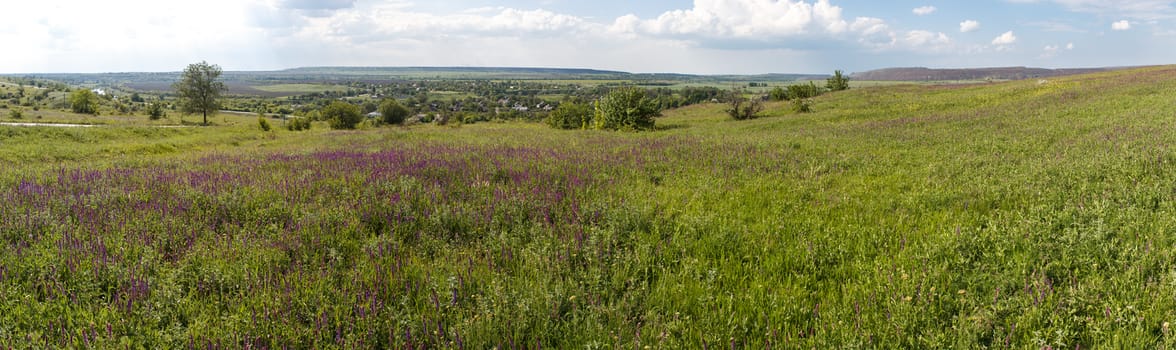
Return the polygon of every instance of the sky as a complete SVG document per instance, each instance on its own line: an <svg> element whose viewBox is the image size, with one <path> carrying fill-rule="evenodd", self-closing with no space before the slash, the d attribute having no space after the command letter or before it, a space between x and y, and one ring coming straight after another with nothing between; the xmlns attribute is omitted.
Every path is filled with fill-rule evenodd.
<svg viewBox="0 0 1176 350"><path fill-rule="evenodd" d="M0 73L70 73L179 71L189 63L206 61L230 70L272 70L311 66L435 66L587 68L646 73L733 74L857 72L890 67L954 68L1020 66L1055 68L1125 66L1176 63L1176 0L986 0L958 1L794 0L217 0L186 1L136 0L40 0L8 2L0 12Z"/></svg>

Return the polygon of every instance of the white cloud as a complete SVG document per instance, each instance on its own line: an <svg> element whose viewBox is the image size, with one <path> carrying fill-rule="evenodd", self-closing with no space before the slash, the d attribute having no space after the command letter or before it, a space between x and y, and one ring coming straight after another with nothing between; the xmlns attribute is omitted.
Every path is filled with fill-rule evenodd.
<svg viewBox="0 0 1176 350"><path fill-rule="evenodd" d="M943 47L952 43L951 39L945 34L941 32L934 32L918 30L907 32L904 38L904 43L914 47Z"/></svg>
<svg viewBox="0 0 1176 350"><path fill-rule="evenodd" d="M934 13L937 9L936 7L932 6L924 6L916 8L915 8L911 11L915 14L921 16L928 15Z"/></svg>
<svg viewBox="0 0 1176 350"><path fill-rule="evenodd" d="M1005 46L1013 44L1017 41L1017 37L1015 35L1013 31L1008 31L997 37L992 40L993 45L1001 46Z"/></svg>
<svg viewBox="0 0 1176 350"><path fill-rule="evenodd" d="M842 8L830 4L829 0L819 0L812 4L803 1L781 0L695 0L692 9L668 11L653 19L634 21L635 16L625 19L614 25L614 30L623 32L628 31L658 36L682 36L743 39L773 37L792 37L819 34L838 34L848 30L849 24L841 17Z"/></svg>
<svg viewBox="0 0 1176 350"><path fill-rule="evenodd" d="M1051 2L1062 6L1071 11L1076 12L1090 13L1109 16L1121 16L1136 19L1152 20L1176 18L1176 10L1173 6L1176 1L1168 0L1007 0L1016 3L1030 3Z"/></svg>
<svg viewBox="0 0 1176 350"><path fill-rule="evenodd" d="M960 32L968 33L969 32L973 32L980 29L980 22L973 20L966 20L960 23Z"/></svg>
<svg viewBox="0 0 1176 350"><path fill-rule="evenodd" d="M1131 23L1127 20L1120 20L1120 21L1113 22L1111 26L1112 30L1119 31L1123 31L1130 30L1131 28Z"/></svg>
<svg viewBox="0 0 1176 350"><path fill-rule="evenodd" d="M1064 46L1056 45L1046 45L1043 49L1043 51L1039 58L1047 59L1055 57L1063 50L1068 51L1073 50L1075 44L1069 43Z"/></svg>

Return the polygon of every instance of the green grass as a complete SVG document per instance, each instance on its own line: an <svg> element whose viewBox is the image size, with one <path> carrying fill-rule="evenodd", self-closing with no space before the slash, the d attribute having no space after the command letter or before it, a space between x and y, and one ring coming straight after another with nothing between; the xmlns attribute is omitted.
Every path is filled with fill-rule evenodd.
<svg viewBox="0 0 1176 350"><path fill-rule="evenodd" d="M182 129L122 128L60 129L0 127L0 187L0 328L0 347L244 347L253 345L325 348L645 348L1172 348L1174 341L1168 322L1176 321L1176 114L1176 66L1050 79L967 85L902 85L859 88L815 98L814 113L792 114L786 104L770 104L760 119L738 122L726 119L722 104L704 104L666 112L653 133L550 130L539 124L513 123L379 128L357 131L262 132L249 123Z"/></svg>

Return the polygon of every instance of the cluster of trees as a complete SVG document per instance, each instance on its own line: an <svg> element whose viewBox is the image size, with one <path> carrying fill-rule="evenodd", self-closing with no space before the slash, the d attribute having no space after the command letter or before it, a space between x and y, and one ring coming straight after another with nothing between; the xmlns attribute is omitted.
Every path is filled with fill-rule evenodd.
<svg viewBox="0 0 1176 350"><path fill-rule="evenodd" d="M613 90L597 100L591 106L579 100L562 104L549 115L546 121L548 125L558 128L565 129L629 130L652 130L655 125L655 118L661 116L661 110L658 105L648 97L645 90L634 87L623 87Z"/></svg>
<svg viewBox="0 0 1176 350"><path fill-rule="evenodd" d="M782 87L775 87L769 94L770 99L777 101L788 101L796 99L804 99L816 97L826 92L842 91L849 89L849 83L850 79L841 71L837 69L832 77L828 78L824 87L822 87L811 81L807 84L797 84L791 85L786 88Z"/></svg>
<svg viewBox="0 0 1176 350"><path fill-rule="evenodd" d="M583 97L582 89L569 93L568 99L546 115L545 122L554 128L569 129L633 130L650 130L663 109L723 99L729 103L728 114L735 120L753 119L762 111L764 98L748 98L741 89L727 92L711 87L687 87L679 92L666 88L648 90L625 85L602 93L598 85L592 93L599 93L595 99ZM379 124L398 125L404 123L413 113L422 111L422 105L428 105L429 110L436 110L436 103L430 104L426 91L407 100L408 106L393 98L383 98L377 103L369 99L359 104L350 103L342 98L331 99L287 126L292 130L308 129L310 120L325 120L333 129L354 129L365 120L365 113L379 111ZM220 106L217 98L228 88L217 80L221 74L221 67L202 62L187 66L180 80L173 85L184 113L202 113L206 125L208 115L216 112ZM849 78L839 70L820 88L814 82L774 88L766 97L776 101L792 100L796 111L806 112L811 110L809 99L828 91L841 91L849 88ZM499 107L511 99L499 93L503 90L525 90L533 87L532 94L551 87L540 84L517 82L448 82L450 87L461 86L504 99L491 102L500 105L495 108L495 116L503 114ZM467 98L468 104L455 99L449 111L455 112L456 121L465 123L485 119L488 102ZM88 91L78 91L76 101L71 94L71 104L77 113L93 113L92 94ZM378 88L357 83L346 94L354 94L360 91L371 92L373 97L378 96ZM153 117L163 114L157 103L150 106ZM529 109L515 105L506 113L516 113ZM465 106L473 106L480 114L464 111ZM270 129L262 118L259 122L263 129ZM420 87L415 83L410 86L418 91ZM398 84L394 89L405 88ZM448 121L446 116L437 119Z"/></svg>

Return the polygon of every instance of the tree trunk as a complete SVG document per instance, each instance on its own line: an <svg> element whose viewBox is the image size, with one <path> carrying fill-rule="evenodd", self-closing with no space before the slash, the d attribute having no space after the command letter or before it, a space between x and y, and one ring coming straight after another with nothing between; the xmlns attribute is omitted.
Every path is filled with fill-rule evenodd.
<svg viewBox="0 0 1176 350"><path fill-rule="evenodd" d="M203 111L203 125L206 126L208 125L207 118L207 111Z"/></svg>

